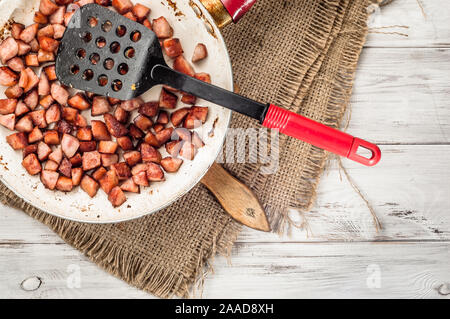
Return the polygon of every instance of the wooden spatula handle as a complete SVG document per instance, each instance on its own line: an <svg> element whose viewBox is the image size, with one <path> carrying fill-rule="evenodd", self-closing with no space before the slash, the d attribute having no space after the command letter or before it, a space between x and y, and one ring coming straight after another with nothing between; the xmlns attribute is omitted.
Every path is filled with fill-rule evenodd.
<svg viewBox="0 0 450 319"><path fill-rule="evenodd" d="M235 178L223 168L220 164L214 163L201 182L211 191L222 206L234 219L248 227L259 230L269 232L270 228L265 212L258 199L252 190Z"/></svg>

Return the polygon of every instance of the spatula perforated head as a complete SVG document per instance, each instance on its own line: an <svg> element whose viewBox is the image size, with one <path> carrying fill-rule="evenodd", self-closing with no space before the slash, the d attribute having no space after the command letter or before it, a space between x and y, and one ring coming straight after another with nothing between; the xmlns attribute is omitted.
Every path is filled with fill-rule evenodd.
<svg viewBox="0 0 450 319"><path fill-rule="evenodd" d="M158 83L152 80L150 75L152 67L157 64L165 64L158 38L150 29L101 6L94 4L89 4L78 9L72 17L60 44L56 60L56 73L60 82L67 86L86 91L123 100L127 100L139 96Z"/></svg>

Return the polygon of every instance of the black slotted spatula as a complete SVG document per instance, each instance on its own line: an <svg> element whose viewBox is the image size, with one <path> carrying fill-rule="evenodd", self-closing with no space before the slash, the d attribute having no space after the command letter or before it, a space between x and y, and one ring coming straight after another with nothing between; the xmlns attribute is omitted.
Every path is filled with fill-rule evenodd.
<svg viewBox="0 0 450 319"><path fill-rule="evenodd" d="M97 4L89 4L78 9L72 17L60 44L56 61L56 74L61 83L70 87L122 100L128 100L141 95L155 85L163 84L259 120L262 125L268 128L277 129L282 133L309 143L318 147L368 166L376 165L381 158L381 150L375 145L271 104L263 104L196 79L169 68L164 59L158 38L150 29ZM368 150L372 154L368 157L357 154L360 148Z"/></svg>

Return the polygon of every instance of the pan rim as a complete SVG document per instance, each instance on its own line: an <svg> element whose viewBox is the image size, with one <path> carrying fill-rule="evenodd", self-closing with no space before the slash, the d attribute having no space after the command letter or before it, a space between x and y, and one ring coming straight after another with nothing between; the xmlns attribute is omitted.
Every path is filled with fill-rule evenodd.
<svg viewBox="0 0 450 319"><path fill-rule="evenodd" d="M211 162L203 172L197 178L193 179L191 184L182 191L178 192L175 196L162 205L152 210L132 216L103 221L89 220L81 218L76 218L68 216L64 216L60 214L49 211L46 207L42 207L42 205L34 203L20 194L15 187L14 187L4 179L0 173L0 181L19 198L29 205L50 215L56 217L66 220L88 224L113 224L135 220L158 212L168 207L180 199L193 189L203 178L214 163L221 151L225 141L227 134L229 130L233 112L229 110L229 115L224 119L226 123L222 140L220 142L221 146L212 158ZM234 80L231 59L225 41L219 28L214 22L214 20L210 14L201 4L199 0L193 0L202 11L203 16L213 27L218 41L225 48L224 57L227 63L227 70L230 72L229 85L234 92ZM18 8L20 8L21 2L19 2ZM204 32L208 32L206 28Z"/></svg>

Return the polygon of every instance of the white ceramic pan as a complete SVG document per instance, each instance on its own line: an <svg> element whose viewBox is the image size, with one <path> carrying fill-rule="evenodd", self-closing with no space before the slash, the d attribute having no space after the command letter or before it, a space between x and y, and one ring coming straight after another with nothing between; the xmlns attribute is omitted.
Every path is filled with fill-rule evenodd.
<svg viewBox="0 0 450 319"><path fill-rule="evenodd" d="M152 183L150 187L143 189L140 194L127 193L128 201L120 207L113 208L104 192L99 191L96 197L91 198L79 188L68 194L46 189L37 176L31 177L21 165L22 151L13 151L4 138L12 132L0 126L0 180L20 197L32 205L48 213L71 220L86 222L105 223L125 221L156 212L174 202L198 183L215 160L222 146L231 117L231 111L201 100L196 105L209 106L210 111L207 122L199 133L203 136L206 146L201 149L193 161L186 161L177 174L166 174L166 181L162 183ZM197 72L210 72L213 84L233 91L233 82L231 66L226 47L219 30L212 17L199 0L180 0L176 3L164 0L159 1L141 0L136 2L140 2L151 8L150 20L164 15L175 30L175 37L180 38L187 58L191 58L195 44L199 42L206 44L210 57L195 66ZM0 22L2 26L8 21L13 20L28 25L32 23L34 13L39 7L39 0L0 0ZM155 87L143 96L145 101L157 100L161 87ZM207 134L214 127L214 135ZM0 98L4 98L3 92ZM164 149L162 155L166 155Z"/></svg>

